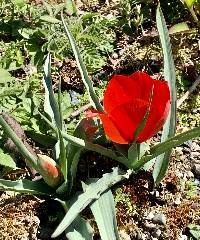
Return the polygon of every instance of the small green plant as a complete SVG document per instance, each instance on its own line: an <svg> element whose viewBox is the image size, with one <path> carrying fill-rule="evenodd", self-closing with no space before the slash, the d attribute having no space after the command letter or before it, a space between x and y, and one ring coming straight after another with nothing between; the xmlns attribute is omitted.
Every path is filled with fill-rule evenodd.
<svg viewBox="0 0 200 240"><path fill-rule="evenodd" d="M185 181L186 180L180 180L180 185L181 189L184 193L186 197L186 198L190 199L195 198L198 194L198 185L193 181L189 180Z"/></svg>
<svg viewBox="0 0 200 240"><path fill-rule="evenodd" d="M137 212L135 206L134 207L131 201L130 195L126 193L125 194L121 188L117 188L115 191L115 201L116 205L118 203L122 203L125 207L127 211L127 215L128 214L131 216L136 216L134 215L138 213Z"/></svg>

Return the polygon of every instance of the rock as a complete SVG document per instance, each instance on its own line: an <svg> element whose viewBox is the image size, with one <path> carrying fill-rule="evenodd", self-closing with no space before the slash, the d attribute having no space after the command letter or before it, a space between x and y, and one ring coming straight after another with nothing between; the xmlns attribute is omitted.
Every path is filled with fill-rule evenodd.
<svg viewBox="0 0 200 240"><path fill-rule="evenodd" d="M177 196L174 202L174 204L179 205L181 204L181 196Z"/></svg>
<svg viewBox="0 0 200 240"><path fill-rule="evenodd" d="M193 172L195 177L198 178L200 178L200 164L193 164L192 169Z"/></svg>
<svg viewBox="0 0 200 240"><path fill-rule="evenodd" d="M182 235L182 233L178 238L177 240L187 240L188 239L186 235Z"/></svg>
<svg viewBox="0 0 200 240"><path fill-rule="evenodd" d="M156 223L164 225L166 224L166 216L162 213L158 213L156 214L155 214L152 220L155 224Z"/></svg>
<svg viewBox="0 0 200 240"><path fill-rule="evenodd" d="M196 179L195 178L194 182L196 185L200 185L200 180Z"/></svg>
<svg viewBox="0 0 200 240"><path fill-rule="evenodd" d="M125 50L126 49L120 49L118 53L120 57L121 56L124 54Z"/></svg>
<svg viewBox="0 0 200 240"><path fill-rule="evenodd" d="M180 171L176 171L176 175L178 178L182 178L183 177L183 173Z"/></svg>
<svg viewBox="0 0 200 240"><path fill-rule="evenodd" d="M191 150L197 152L195 151L200 152L200 145L193 141L191 146Z"/></svg>
<svg viewBox="0 0 200 240"><path fill-rule="evenodd" d="M144 223L144 227L147 229L155 229L156 227L157 226L153 223L150 223L146 221Z"/></svg>
<svg viewBox="0 0 200 240"><path fill-rule="evenodd" d="M120 230L119 232L120 240L131 240L130 236L123 230Z"/></svg>
<svg viewBox="0 0 200 240"><path fill-rule="evenodd" d="M194 178L194 174L190 171L187 171L186 173L188 178Z"/></svg>
<svg viewBox="0 0 200 240"><path fill-rule="evenodd" d="M119 57L117 53L113 53L112 56L113 59L118 59L118 57Z"/></svg>
<svg viewBox="0 0 200 240"><path fill-rule="evenodd" d="M176 147L175 149L176 153L182 155L183 153L182 149L184 148L180 147Z"/></svg>
<svg viewBox="0 0 200 240"><path fill-rule="evenodd" d="M157 199L160 195L159 191L155 191L155 196Z"/></svg>
<svg viewBox="0 0 200 240"><path fill-rule="evenodd" d="M191 153L191 149L188 147L183 147L182 151L184 152L182 153Z"/></svg>
<svg viewBox="0 0 200 240"><path fill-rule="evenodd" d="M186 147L190 148L192 144L192 140L189 140L184 143L183 144L184 147Z"/></svg>
<svg viewBox="0 0 200 240"><path fill-rule="evenodd" d="M152 232L152 236L155 238L159 238L160 237L162 232L161 231L160 229L156 229Z"/></svg>
<svg viewBox="0 0 200 240"><path fill-rule="evenodd" d="M191 152L190 157L194 159L199 158L200 158L200 153L198 152Z"/></svg>
<svg viewBox="0 0 200 240"><path fill-rule="evenodd" d="M151 212L147 215L146 219L148 220L152 220L154 216L154 214L155 213Z"/></svg>

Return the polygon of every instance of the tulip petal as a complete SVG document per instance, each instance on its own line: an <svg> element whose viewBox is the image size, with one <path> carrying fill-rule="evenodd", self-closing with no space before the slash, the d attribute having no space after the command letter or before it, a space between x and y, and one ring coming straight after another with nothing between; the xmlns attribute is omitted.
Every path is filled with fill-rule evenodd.
<svg viewBox="0 0 200 240"><path fill-rule="evenodd" d="M129 143L134 141L134 134L136 130L139 126L144 117L145 114L148 108L148 102L140 99L134 99L126 103L117 106L110 114L110 117L117 128L125 140L126 139ZM111 139L114 141L112 138Z"/></svg>
<svg viewBox="0 0 200 240"><path fill-rule="evenodd" d="M138 71L129 76L118 75L114 75L108 84L106 90L104 94L104 108L107 113L109 113L118 105L120 105L135 98L139 98L143 100L149 101L150 94L155 80L151 78L147 73L141 72Z"/></svg>
<svg viewBox="0 0 200 240"><path fill-rule="evenodd" d="M168 85L166 81L156 81L155 79L154 85L154 89L153 94L152 101L149 114L144 128L139 135L136 142L140 143L145 141L153 136L161 129L165 122L167 118L169 112L170 104L170 93Z"/></svg>
<svg viewBox="0 0 200 240"><path fill-rule="evenodd" d="M104 110L108 113L109 113L118 105L120 105L124 103L125 102L129 101L134 98L136 98L140 96L141 89L139 85L137 83L136 79L133 79L127 76L119 75L114 75L108 84L105 92L104 93Z"/></svg>
<svg viewBox="0 0 200 240"><path fill-rule="evenodd" d="M133 82L135 82L140 90L140 93L139 98L149 102L151 92L154 84L156 80L155 80L147 74L148 73L138 71L130 75L130 79L131 78Z"/></svg>
<svg viewBox="0 0 200 240"><path fill-rule="evenodd" d="M110 139L114 142L120 144L127 144L130 142L128 141L123 137L118 129L111 119L107 114L100 113L99 116L101 119L103 124L104 130L106 134L109 138Z"/></svg>

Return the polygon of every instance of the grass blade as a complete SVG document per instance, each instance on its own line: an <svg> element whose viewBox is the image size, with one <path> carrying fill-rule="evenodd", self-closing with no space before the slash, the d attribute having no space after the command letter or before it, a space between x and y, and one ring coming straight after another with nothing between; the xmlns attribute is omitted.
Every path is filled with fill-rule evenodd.
<svg viewBox="0 0 200 240"><path fill-rule="evenodd" d="M61 13L61 18L63 23L65 32L67 37L68 37L70 43L75 56L76 61L81 75L83 81L89 95L91 105L96 109L100 111L103 111L103 108L96 94L95 93L92 82L89 78L86 68L82 60L79 49L76 43L74 38L71 33L67 25L64 20L63 16Z"/></svg>
<svg viewBox="0 0 200 240"><path fill-rule="evenodd" d="M45 90L44 110L51 118L53 124L55 125L57 124L62 130L62 124L59 109L58 105L55 98L52 85L51 70L51 61L50 54L48 54L48 55L45 62L44 69L44 75L43 82Z"/></svg>
<svg viewBox="0 0 200 240"><path fill-rule="evenodd" d="M163 51L164 59L164 76L165 78L168 82L170 88L171 98L171 103L170 112L166 122L163 128L163 130L161 138L161 142L165 141L171 137L174 136L176 128L176 81L175 68L172 53L169 35L165 20L161 10L160 5L158 5L157 10L156 18L157 26ZM161 181L165 174L167 170L171 153L170 149L164 153L160 156L157 157L154 168L153 173L154 182L157 184Z"/></svg>

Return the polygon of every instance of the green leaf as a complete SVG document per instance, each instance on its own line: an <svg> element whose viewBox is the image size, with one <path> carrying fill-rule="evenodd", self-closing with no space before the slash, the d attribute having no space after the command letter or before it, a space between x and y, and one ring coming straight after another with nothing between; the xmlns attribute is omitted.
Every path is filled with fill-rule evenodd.
<svg viewBox="0 0 200 240"><path fill-rule="evenodd" d="M128 157L129 161L131 161L133 163L139 160L138 145L137 143L133 142L128 150Z"/></svg>
<svg viewBox="0 0 200 240"><path fill-rule="evenodd" d="M183 0L189 9L191 9L192 8L195 1L196 0Z"/></svg>
<svg viewBox="0 0 200 240"><path fill-rule="evenodd" d="M195 239L199 240L200 238L200 225L197 225L192 224L188 225L188 226L190 233Z"/></svg>
<svg viewBox="0 0 200 240"><path fill-rule="evenodd" d="M66 11L68 15L77 15L77 9L75 4L73 0L66 0L65 3Z"/></svg>
<svg viewBox="0 0 200 240"><path fill-rule="evenodd" d="M84 219L78 215L76 218L69 227L65 230L65 234L67 238L67 239L72 240L93 240L93 236L94 232L93 228L90 226L89 222Z"/></svg>
<svg viewBox="0 0 200 240"><path fill-rule="evenodd" d="M173 34L186 32L190 30L188 24L186 22L182 22L177 24L176 24L169 29L169 34Z"/></svg>
<svg viewBox="0 0 200 240"><path fill-rule="evenodd" d="M131 169L131 167L135 170L133 171L137 171L143 167L144 165L145 164L150 161L154 158L173 148L174 147L176 147L191 139L200 137L200 127L198 127L193 129L177 135L169 139L164 142L158 144L150 148L150 149L139 161L134 164L134 166L129 166Z"/></svg>
<svg viewBox="0 0 200 240"><path fill-rule="evenodd" d="M12 181L8 180L0 179L0 190L3 191L13 191L22 193L35 194L54 196L55 195L55 191L46 184L44 182L32 181L24 179L22 180Z"/></svg>
<svg viewBox="0 0 200 240"><path fill-rule="evenodd" d="M26 135L29 137L35 142L36 142L44 146L49 148L53 148L54 145L55 147L56 142L56 138L49 135L46 135L32 131L28 131L27 130Z"/></svg>
<svg viewBox="0 0 200 240"><path fill-rule="evenodd" d="M123 172L119 172L118 168L114 168L112 173L108 173L104 174L102 178L100 179L95 183L90 184L87 189L84 193L80 194L77 200L71 207L55 231L52 235L52 237L56 237L62 233L74 220L82 210L88 206L91 202L98 199L101 195L104 192L108 189L113 185L120 181L129 177L132 172L126 172L128 173Z"/></svg>
<svg viewBox="0 0 200 240"><path fill-rule="evenodd" d="M92 82L89 78L86 68L82 60L79 49L76 43L74 38L71 33L67 25L64 20L63 15L62 13L61 15L62 20L64 27L64 28L66 35L68 38L75 56L76 61L83 81L87 91L89 95L91 105L95 108L100 111L103 111L103 108L96 94L95 93Z"/></svg>
<svg viewBox="0 0 200 240"><path fill-rule="evenodd" d="M44 110L51 118L52 122L53 125L57 127L58 126L61 130L62 124L60 116L59 108L55 98L52 85L51 70L51 61L50 54L48 54L48 55L45 62L44 69L44 75L43 82L45 90Z"/></svg>
<svg viewBox="0 0 200 240"><path fill-rule="evenodd" d="M12 82L15 78L11 76L11 75L7 70L0 68L0 83L3 83Z"/></svg>
<svg viewBox="0 0 200 240"><path fill-rule="evenodd" d="M0 147L0 165L11 168L15 169L16 168L17 168L16 164L12 157L8 154L4 153L4 152Z"/></svg>
<svg viewBox="0 0 200 240"><path fill-rule="evenodd" d="M61 21L54 17L49 15L44 15L40 17L40 20L43 21L54 24L59 23L61 23Z"/></svg>
<svg viewBox="0 0 200 240"><path fill-rule="evenodd" d="M164 17L161 10L160 6L158 6L157 11L156 18L157 26L163 51L164 59L164 76L165 78L168 82L170 90L171 97L171 101L170 112L162 131L161 142L165 141L169 138L173 136L174 136L176 128L176 81L175 68L173 59L171 46L168 31ZM168 166L171 153L170 149L156 159L156 162L154 167L153 174L154 182L157 184L162 180L166 173Z"/></svg>
<svg viewBox="0 0 200 240"><path fill-rule="evenodd" d="M100 198L94 201L90 206L91 209L98 227L100 234L102 240L120 240L117 228L117 224L115 212L115 205L113 196L111 190L109 190L101 194Z"/></svg>
<svg viewBox="0 0 200 240"><path fill-rule="evenodd" d="M59 165L65 181L65 183L67 182L68 172L68 168L67 164L68 164L66 156L66 142L61 133L60 129L58 127L58 137L57 148L58 148L56 152L57 155L58 153L58 157Z"/></svg>
<svg viewBox="0 0 200 240"><path fill-rule="evenodd" d="M65 234L68 240L93 240L94 231L90 224L89 225L89 221L88 221L83 218L82 218L80 214L78 214L78 215L69 227L65 230ZM76 195L75 198L71 198L70 201L64 201L58 198L55 198L55 200L59 202L61 204L65 211L66 212L69 207L73 204L76 199Z"/></svg>
<svg viewBox="0 0 200 240"><path fill-rule="evenodd" d="M147 152L151 149L150 148L148 144L144 142L144 143L139 144L135 143L132 144L128 151L128 157L130 166L134 166L138 160L139 162L140 160L146 153ZM134 168L130 167L130 168L134 170Z"/></svg>

